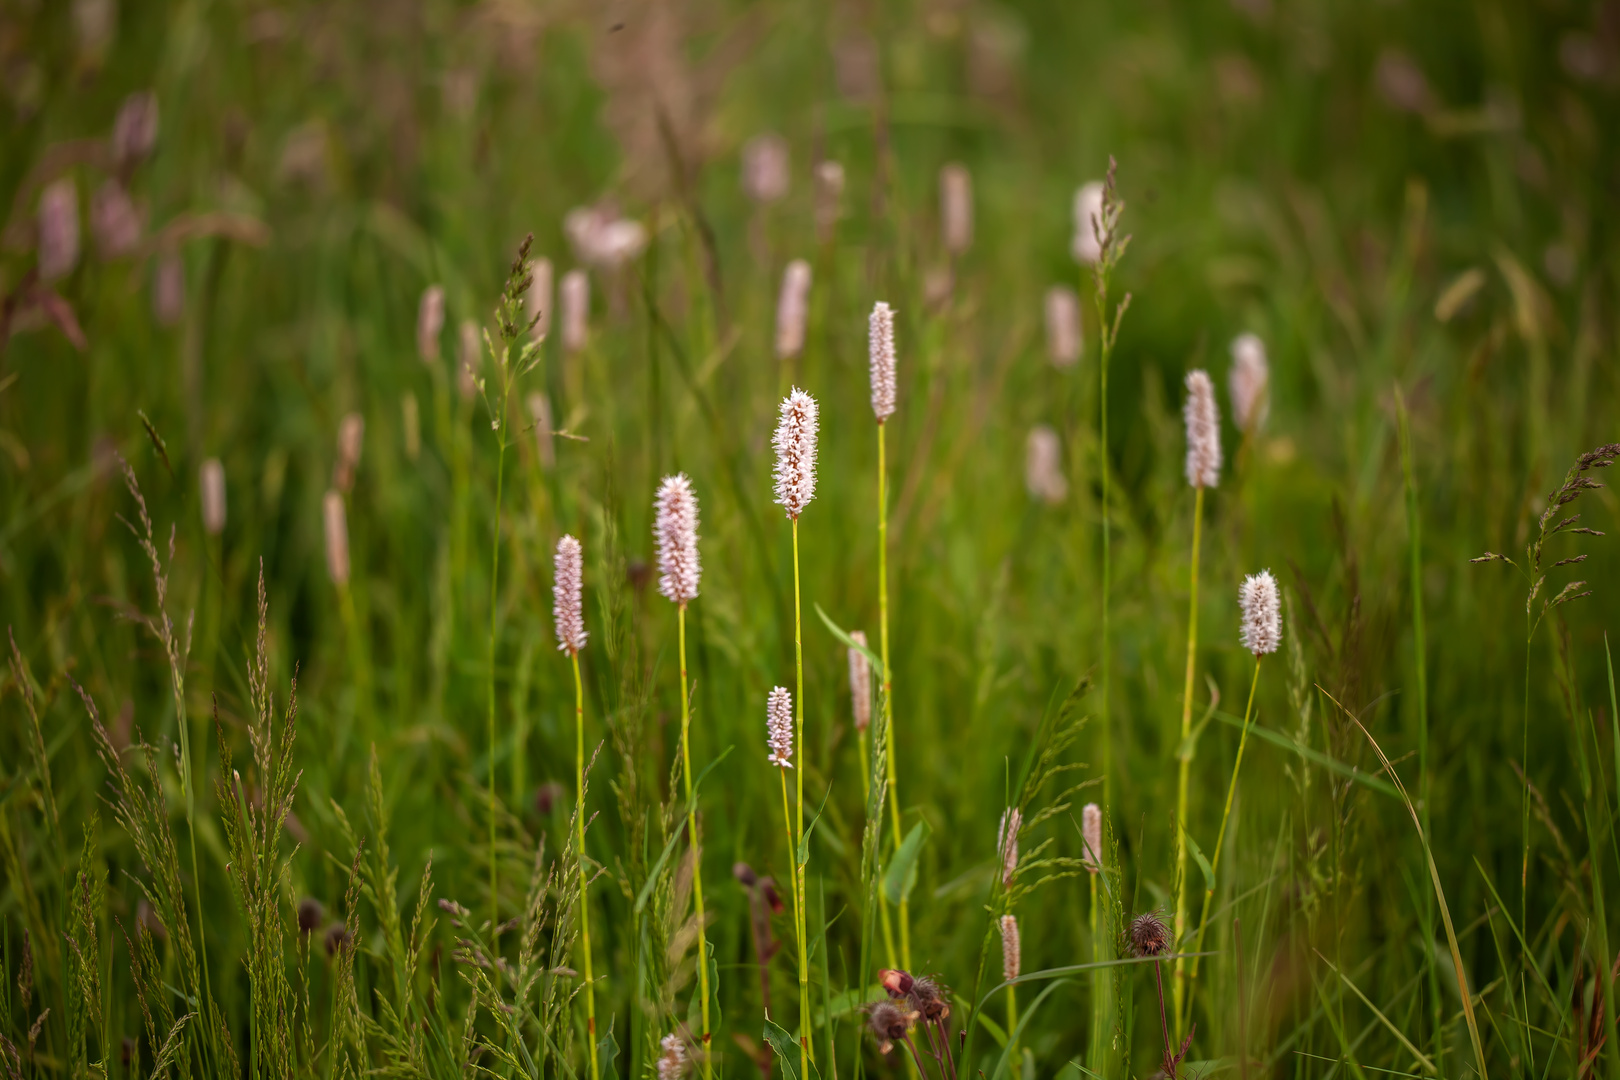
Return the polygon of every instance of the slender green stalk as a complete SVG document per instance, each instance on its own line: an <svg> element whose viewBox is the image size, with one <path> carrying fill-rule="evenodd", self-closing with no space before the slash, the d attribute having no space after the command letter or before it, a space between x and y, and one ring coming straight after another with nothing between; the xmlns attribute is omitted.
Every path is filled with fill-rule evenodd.
<svg viewBox="0 0 1620 1080"><path fill-rule="evenodd" d="M499 926L498 897L496 762L496 705L495 688L496 648L501 511L504 473L504 460L507 444L505 429L506 395L503 391L498 439L497 481L492 549L489 614L487 684L487 716L489 860L491 928Z"/></svg>
<svg viewBox="0 0 1620 1080"><path fill-rule="evenodd" d="M803 661L798 518L794 515L792 523L794 589L794 623L796 678L796 752L798 759L796 782L797 793L795 862L793 876L798 899L797 904L801 1030L800 1037L803 1065L801 1076L808 1076L808 1062L810 1055L810 1024L805 910L805 866L797 863L797 852L804 844L804 803L803 790L806 759L803 734L804 716L804 666Z"/></svg>
<svg viewBox="0 0 1620 1080"><path fill-rule="evenodd" d="M1107 982L1107 972L1099 967L1091 973L1092 995L1092 1025L1089 1042L1090 1069L1095 1074L1102 1074L1104 1057L1103 1039L1107 1018L1107 1006L1105 990ZM1089 918L1092 958L1093 964L1099 964L1103 961L1101 941L1098 933L1099 914L1098 873L1088 873L1090 898ZM1101 853L1095 853L1092 858L1099 858Z"/></svg>
<svg viewBox="0 0 1620 1080"><path fill-rule="evenodd" d="M701 1000L703 1073L706 1080L712 1076L710 1013L709 962L701 869L701 847L697 833L689 742L690 719L685 624L686 604L683 600L678 607L678 638L681 690L681 740L682 766L688 809L688 838L693 854L693 878L699 949L698 964Z"/></svg>
<svg viewBox="0 0 1620 1080"><path fill-rule="evenodd" d="M888 731L886 760L893 849L898 852L902 839L901 821L897 791L896 742L894 737L892 700L893 690L890 659L887 572L886 424L881 421L877 424L878 440L878 470L880 633L880 648L883 667L883 705ZM901 943L900 962L907 970L910 966L908 898L902 897L899 906L899 918ZM895 961L891 935L885 931L891 967Z"/></svg>
<svg viewBox="0 0 1620 1080"><path fill-rule="evenodd" d="M857 729L857 738L858 759L861 765L861 770L863 798L863 805L870 795L870 787L871 779L869 775L868 749L865 729Z"/></svg>
<svg viewBox="0 0 1620 1080"><path fill-rule="evenodd" d="M1021 1075L1021 1069L1018 1062L1019 1054L1015 1036L1018 1024L1018 1018L1016 994L1016 986L1010 985L1006 989L1007 1007L1007 1025L1006 1029L1009 1041L1009 1049L1008 1056L1013 1068Z"/></svg>
<svg viewBox="0 0 1620 1080"><path fill-rule="evenodd" d="M588 881L585 850L584 768L583 693L577 651L570 650L576 698L576 825L577 860L579 871L579 901L588 1041L592 1080L599 1080L599 1072L588 900Z"/></svg>
<svg viewBox="0 0 1620 1080"><path fill-rule="evenodd" d="M1099 766L1103 782L1103 803L1111 806L1111 731L1110 706L1111 664L1110 641L1111 545L1110 530L1110 476L1108 426L1108 372L1112 349L1106 310L1106 278L1099 280L1097 305L1101 323L1099 357L1099 470L1101 513L1102 567L1101 598L1101 685L1099 745Z"/></svg>
<svg viewBox="0 0 1620 1080"><path fill-rule="evenodd" d="M1188 888L1189 882L1186 870L1187 848L1187 821L1190 769L1193 753L1190 743L1198 625L1199 554L1201 538L1201 522L1205 491L1201 484L1195 487L1195 501L1190 573L1189 621L1182 715L1180 727L1176 822L1177 829L1175 875L1179 883L1173 930L1177 942L1182 941L1187 930ZM1179 1041L1184 1024L1183 1008L1186 994L1186 957L1184 951L1177 958L1172 989L1175 1036Z"/></svg>
<svg viewBox="0 0 1620 1080"><path fill-rule="evenodd" d="M788 848L790 874L794 883L793 894L795 930L798 948L801 989L801 1024L806 1023L807 1011L804 1003L806 952L804 940L804 921L802 907L802 895L797 885L798 877L794 823L789 804L785 771L780 768L785 834ZM801 1076L808 1076L808 1029L801 1029Z"/></svg>
<svg viewBox="0 0 1620 1080"><path fill-rule="evenodd" d="M1224 838L1234 797L1253 714L1261 657L1257 655L1242 727L1239 746L1234 764L1211 862L1211 875L1218 871L1224 844ZM1202 953L1214 891L1213 884L1206 887L1195 947L1192 951L1196 954ZM1196 979L1201 957L1194 955L1191 976Z"/></svg>

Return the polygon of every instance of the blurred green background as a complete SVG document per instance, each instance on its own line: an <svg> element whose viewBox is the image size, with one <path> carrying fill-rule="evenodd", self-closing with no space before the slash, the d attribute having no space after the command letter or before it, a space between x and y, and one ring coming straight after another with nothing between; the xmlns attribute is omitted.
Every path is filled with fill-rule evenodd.
<svg viewBox="0 0 1620 1080"><path fill-rule="evenodd" d="M867 399L866 312L880 299L898 310L900 405L888 433L897 788L905 826L929 824L910 907L912 964L953 986L964 1019L995 894L996 825L1048 705L1101 668L1101 464L1113 474L1109 821L1124 914L1174 907L1175 787L1192 513L1178 412L1186 370L1209 368L1222 400L1227 470L1205 506L1196 715L1220 698L1196 749L1189 833L1212 849L1251 667L1236 638L1238 581L1268 566L1286 589L1285 649L1265 668L1229 842L1189 1056L1209 1070L1301 1075L1478 1071L1418 835L1349 709L1380 742L1420 806L1479 1011L1485 1061L1500 1075L1620 1075L1612 996L1617 730L1605 652L1617 581L1613 538L1555 539L1541 600L1579 578L1595 595L1552 610L1527 643L1523 579L1474 555L1522 552L1575 455L1619 436L1617 403L1620 4L1575 2L837 3L5 0L0 10L0 188L9 209L0 250L0 613L17 640L0 715L6 985L18 986L22 933L51 942L32 1010L7 990L0 1029L19 1048L47 1003L32 1074L71 1073L75 985L53 916L83 864L105 872L105 1002L84 1060L133 1076L153 1062L111 919L134 925L144 868L113 816L76 680L96 703L115 743L158 745L178 836L177 709L163 652L132 616L156 605L117 454L139 479L169 573L168 614L191 633L183 694L198 775L196 896L220 1013L248 1059L248 938L218 817L219 735L245 760L257 575L267 583L272 687L298 674L297 770L281 918L312 896L337 920L348 879L374 745L402 896L413 897L431 852L434 896L488 909L487 776L500 796L501 918L521 916L537 839L562 846L574 792L572 678L550 630L551 549L565 531L586 547L586 741L601 748L588 796L599 1012L615 1022L618 1075L644 1076L693 994L686 883L655 858L678 826L675 611L651 586L651 496L660 475L685 469L702 500L705 579L689 617L694 772L734 747L703 785L704 878L719 988L718 1063L729 1076L754 1068L763 1002L739 861L784 880L775 777L764 761L764 694L794 677L790 531L768 487L777 399L798 384L822 405L820 489L800 523L805 610L806 800L826 807L810 851L811 904L829 924L815 993L859 990L863 800L843 649L813 611L877 637L876 447ZM484 394L461 386L462 321L487 329L515 250L527 233L555 273L590 271L589 339L565 349L558 319L501 413L500 373L478 349ZM1160 1053L1150 980L1130 967L1106 1055L1095 1057L1089 982L1057 989L1022 1038L1033 1075L1150 1075ZM1071 257L1073 192L1112 160L1131 242L1112 287L1131 296L1110 370L1108 447L1098 443L1098 346L1092 275ZM1020 902L1025 972L1093 959L1085 874L1052 882ZM1226 410L1230 342L1257 333L1270 354L1269 418L1246 438ZM777 289L792 258L812 264L808 338L798 358L775 351ZM1055 283L1079 291L1086 347L1073 367L1048 362L1042 296ZM460 1027L466 1002L443 921L412 984ZM313 948L310 1050L295 1071L337 1070L331 975ZM955 161L971 171L972 245L952 253L943 242L939 169ZM1025 488L1026 437L1040 423L1059 433L1067 493L1049 502ZM620 261L564 226L581 206L640 223L646 247ZM787 192L764 200L745 190L744 146L766 132L786 140ZM352 571L344 591L327 574L321 500L342 488ZM65 840L56 846L19 681L27 664ZM1070 781L1099 779L1097 690L1082 699ZM889 1069L847 1011L831 1026L837 1066ZM1077 805L1034 828L1024 847L1078 858ZM222 463L228 507L222 534L204 529L198 470ZM445 324L423 360L417 308L428 285L444 287ZM361 905L361 1012L386 956ZM792 1027L792 948L772 964L773 1017ZM1612 532L1618 506L1608 487L1583 496L1581 525ZM343 481L340 419L363 417L362 452ZM634 903L650 877L672 892L655 928ZM1416 549L1398 434L1408 410ZM496 537L497 414L509 433ZM395 1069L371 1032L359 1067ZM486 735L493 621L496 740ZM822 162L842 166L841 194L817 179Z"/></svg>

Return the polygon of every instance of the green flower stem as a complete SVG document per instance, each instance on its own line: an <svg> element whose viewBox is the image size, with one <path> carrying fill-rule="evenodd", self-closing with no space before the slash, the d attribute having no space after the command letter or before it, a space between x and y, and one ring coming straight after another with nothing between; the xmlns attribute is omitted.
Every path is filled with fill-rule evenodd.
<svg viewBox="0 0 1620 1080"><path fill-rule="evenodd" d="M804 703L804 667L803 660L798 519L796 515L792 520L794 584L794 621L796 676L796 751L798 758L796 782L797 794L795 859L792 868L796 896L799 959L800 1009L801 1076L808 1076L808 1062L810 1055L810 1028L805 909L805 867L797 864L797 852L804 842L803 789L806 764L803 733L805 708Z"/></svg>
<svg viewBox="0 0 1620 1080"><path fill-rule="evenodd" d="M1231 777L1211 863L1211 876L1218 870L1224 844L1224 835L1227 827L1251 723L1260 667L1261 657L1257 655L1236 758ZM1214 889L1212 885L1206 888L1194 954L1201 953L1208 922ZM1191 977L1197 978L1200 956L1194 955Z"/></svg>
<svg viewBox="0 0 1620 1080"><path fill-rule="evenodd" d="M877 424L878 438L878 527L879 535L880 647L883 670L883 706L888 735L886 741L886 763L893 849L897 852L902 841L900 816L897 791L896 742L894 738L887 577L887 539L886 424L881 421ZM910 970L908 899L903 896L899 904L900 964ZM892 932L887 925L887 914L885 910L885 938L891 967L895 962Z"/></svg>
<svg viewBox="0 0 1620 1080"><path fill-rule="evenodd" d="M705 914L701 870L701 848L697 834L689 743L689 729L690 719L685 624L686 605L684 601L678 606L678 636L681 688L681 743L683 775L688 806L688 837L693 853L693 873L695 906L698 925L699 958L698 963L701 998L703 1073L706 1080L712 1077L710 1013L710 995ZM593 1045L593 1067L595 1054Z"/></svg>
<svg viewBox="0 0 1620 1080"><path fill-rule="evenodd" d="M576 698L576 825L577 860L579 869L579 901L587 1027L592 1080L599 1080L599 1074L588 896L585 844L584 770L583 692L577 651L570 650Z"/></svg>
<svg viewBox="0 0 1620 1080"><path fill-rule="evenodd" d="M1186 873L1188 804L1190 769L1193 753L1189 745L1197 647L1199 554L1205 487L1195 486L1195 504L1190 577L1189 626L1179 749L1176 822L1177 829L1175 875L1179 883L1173 930L1177 943L1182 940L1187 929L1188 877ZM1184 1019L1186 958L1184 954L1177 958L1172 991L1176 1038L1180 1040Z"/></svg>

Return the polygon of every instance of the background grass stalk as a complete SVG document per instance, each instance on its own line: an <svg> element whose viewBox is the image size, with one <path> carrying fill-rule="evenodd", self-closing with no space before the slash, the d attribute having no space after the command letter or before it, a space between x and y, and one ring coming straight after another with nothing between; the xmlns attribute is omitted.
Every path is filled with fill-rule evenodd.
<svg viewBox="0 0 1620 1080"><path fill-rule="evenodd" d="M1211 861L1211 877L1218 872L1224 844L1224 836L1228 823L1248 736L1252 721L1261 657L1257 656L1240 736L1240 742L1235 760ZM1206 887L1193 958L1191 978L1197 977L1205 936L1207 930L1214 889L1212 884Z"/></svg>
<svg viewBox="0 0 1620 1080"><path fill-rule="evenodd" d="M579 881L579 906L589 1053L592 1080L599 1080L599 1073L588 897L588 878L585 853L585 812L584 797L585 745L583 726L583 692L577 650L570 650L576 705L576 810Z"/></svg>
<svg viewBox="0 0 1620 1080"><path fill-rule="evenodd" d="M896 744L894 736L892 699L893 685L890 663L887 567L886 426L882 420L877 424L878 444L878 501L880 624L880 648L883 667L883 707L888 730L886 757L888 795L891 818L892 848L897 853L902 841L901 817L898 805L897 785ZM909 897L902 896L899 904L898 919L900 926L900 965L910 970L909 939ZM891 967L895 963L894 948L885 913L885 934Z"/></svg>
<svg viewBox="0 0 1620 1080"><path fill-rule="evenodd" d="M498 894L496 760L496 698L495 689L500 541L502 492L504 473L504 460L507 444L505 433L506 391L510 381L503 378L502 413L497 423L498 435L497 470L492 545L486 691L487 705L488 799L490 898L492 934L499 923Z"/></svg>
<svg viewBox="0 0 1620 1080"><path fill-rule="evenodd" d="M1194 752L1191 742L1192 728L1191 718L1196 658L1198 621L1199 552L1201 537L1201 522L1205 488L1200 484L1196 488L1191 555L1189 612L1186 665L1179 742L1176 822L1177 832L1174 878L1177 884L1177 897L1173 931L1177 944L1181 942L1186 932L1189 881L1186 871L1187 847L1187 820L1190 768ZM1186 997L1186 957L1184 951L1176 959L1172 992L1175 1037L1179 1040L1185 1023L1184 1008Z"/></svg>
<svg viewBox="0 0 1620 1080"><path fill-rule="evenodd" d="M706 1079L712 1076L710 1013L710 996L705 911L702 887L701 850L697 832L689 742L690 717L685 624L686 602L678 604L678 642L681 688L681 738L682 768L688 808L687 820L689 841L693 854L693 877L695 908L698 925L699 973L702 1024L701 1049L703 1057L703 1074Z"/></svg>

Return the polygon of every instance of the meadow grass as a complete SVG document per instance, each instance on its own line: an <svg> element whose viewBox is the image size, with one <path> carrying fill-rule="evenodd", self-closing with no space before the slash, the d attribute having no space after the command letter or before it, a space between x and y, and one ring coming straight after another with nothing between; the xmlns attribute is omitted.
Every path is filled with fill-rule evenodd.
<svg viewBox="0 0 1620 1080"><path fill-rule="evenodd" d="M1617 411L1616 40L1607 9L1443 0L1431 5L942 3L588 6L475 3L221 5L82 0L1 10L0 613L9 630L0 717L0 1076L210 1076L851 1077L1389 1076L1620 1077L1615 1007L1620 733L1612 658ZM703 507L703 578L670 616L655 592L654 492L679 472ZM774 507L772 429L795 387L820 409L813 501ZM1219 485L1188 487L1183 379L1207 369L1225 433ZM1281 644L1261 662L1240 637L1239 584L1268 567L1281 590ZM552 554L564 535L580 538L584 648L556 649ZM1090 295L1076 363L1041 338L1048 288ZM869 353L877 303L892 306L897 391L877 423ZM767 762L766 694L790 686L792 776ZM1270 379L1234 417L1240 333L1262 343ZM796 259L805 326L779 348L779 285ZM875 675L856 730L849 650ZM1024 477L1034 429L1061 448ZM1075 220L1076 188L1106 179L1106 195Z"/></svg>

